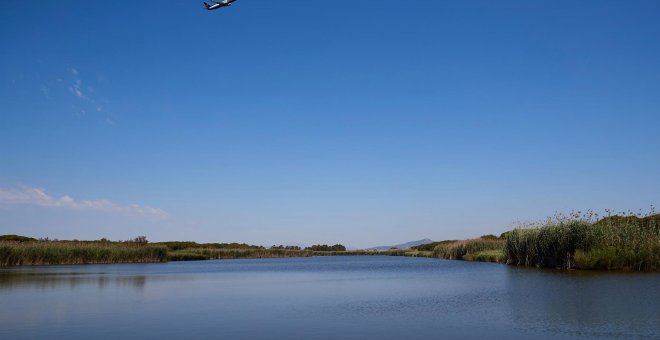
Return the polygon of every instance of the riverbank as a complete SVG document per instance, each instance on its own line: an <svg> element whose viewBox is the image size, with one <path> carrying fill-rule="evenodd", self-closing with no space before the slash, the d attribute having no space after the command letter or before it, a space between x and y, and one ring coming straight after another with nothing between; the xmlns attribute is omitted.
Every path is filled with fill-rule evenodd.
<svg viewBox="0 0 660 340"><path fill-rule="evenodd" d="M630 216L611 216L600 219L581 216L574 216L552 220L540 225L510 230L498 236L486 235L477 239L440 241L407 249L392 249L384 251L353 250L321 251L308 248L274 246L270 248L239 243L218 243L172 242L148 243L144 237L122 242L114 242L106 240L88 241L62 241L38 240L22 236L8 235L0 236L0 266L76 264L131 263L228 259L328 256L393 256L426 257L456 260L503 263L513 265L569 269L598 270L660 271L660 213L642 217Z"/></svg>
<svg viewBox="0 0 660 340"><path fill-rule="evenodd" d="M296 257L327 256L397 256L420 257L433 257L433 252L429 251L408 250L368 251L361 250L349 251L318 251L299 249L268 249L261 247L242 244L198 244L190 242L147 243L127 242L93 241L42 241L20 237L19 241L0 241L0 266L62 265L73 264L147 263L177 261L193 261L227 259L281 258Z"/></svg>
<svg viewBox="0 0 660 340"><path fill-rule="evenodd" d="M184 249L169 251L167 257L168 261L190 261L205 260L228 259L259 258L276 258L299 257L324 256L395 256L418 257L433 257L433 251L403 250L371 251L364 250L342 251L323 251L301 250L265 249L219 249L197 248L188 248Z"/></svg>
<svg viewBox="0 0 660 340"><path fill-rule="evenodd" d="M192 247L180 248L175 245L171 248L162 244L153 244L129 242L91 241L40 241L36 240L18 241L6 241L0 241L0 266L62 265L69 264L101 264L124 263L149 263L175 261L186 261L224 259L266 258L307 257L322 253L306 250L266 249L254 246L223 245L212 248Z"/></svg>
<svg viewBox="0 0 660 340"><path fill-rule="evenodd" d="M415 247L419 250L433 250L432 257L444 259L503 263L514 265L566 269L595 270L650 271L660 271L660 214L654 214L642 217L632 215L622 216L610 216L600 219L595 218L591 215L587 216L574 215L567 217L559 217L539 225L523 228L517 228L504 233L499 237L487 235L477 239L459 241L451 240Z"/></svg>
<svg viewBox="0 0 660 340"><path fill-rule="evenodd" d="M0 266L58 265L65 264L100 264L123 263L140 263L163 262L167 260L167 248L158 246L128 243L104 243L82 242L36 241L19 242L5 241L0 241Z"/></svg>
<svg viewBox="0 0 660 340"><path fill-rule="evenodd" d="M264 249L219 249L197 248L187 248L182 250L169 251L167 257L167 261L188 261L207 260L230 259L263 258L277 258L300 257L308 257L313 256L313 252L305 250Z"/></svg>
<svg viewBox="0 0 660 340"><path fill-rule="evenodd" d="M610 216L594 221L588 218L577 218L559 219L535 228L521 228L506 232L502 236L505 240L504 255L508 264L530 266L568 269L603 270L660 271L660 213L644 217L630 216Z"/></svg>

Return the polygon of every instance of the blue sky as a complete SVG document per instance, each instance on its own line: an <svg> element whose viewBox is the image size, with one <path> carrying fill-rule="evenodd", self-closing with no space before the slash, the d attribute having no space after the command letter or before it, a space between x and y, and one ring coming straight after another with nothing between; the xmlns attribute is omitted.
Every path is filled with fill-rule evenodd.
<svg viewBox="0 0 660 340"><path fill-rule="evenodd" d="M207 13L198 0L112 2L84 1L3 1L0 8L0 232L40 237L125 239L144 234L151 240L239 241L259 244L342 243L356 247L397 243L427 237L438 240L504 232L514 221L538 220L554 213L588 209L641 210L660 203L660 26L658 1L355 1L351 2L239 0L230 8Z"/></svg>

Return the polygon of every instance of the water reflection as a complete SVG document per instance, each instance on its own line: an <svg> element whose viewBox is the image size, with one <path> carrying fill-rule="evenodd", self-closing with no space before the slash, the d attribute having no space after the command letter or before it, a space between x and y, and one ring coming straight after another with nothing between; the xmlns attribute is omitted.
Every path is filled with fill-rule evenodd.
<svg viewBox="0 0 660 340"><path fill-rule="evenodd" d="M660 277L656 274L590 272L545 270L509 267L507 271L507 298L510 308L512 320L520 327L569 336L614 337L642 337L660 333L660 309L658 305L660 298Z"/></svg>
<svg viewBox="0 0 660 340"><path fill-rule="evenodd" d="M140 338L215 338L240 339L263 338L290 339L308 338L321 339L399 339L413 336L421 338L496 338L519 339L626 338L660 338L660 275L567 272L519 268L493 264L391 257L324 257L296 259L238 260L132 265L76 266L0 269L0 339L37 339Z"/></svg>
<svg viewBox="0 0 660 340"><path fill-rule="evenodd" d="M74 272L64 273L44 273L0 272L0 291L9 291L19 289L38 289L42 290L66 287L73 289L83 286L96 286L100 289L109 288L131 288L137 290L144 290L147 282L147 275L118 276L113 274L95 273L78 273Z"/></svg>

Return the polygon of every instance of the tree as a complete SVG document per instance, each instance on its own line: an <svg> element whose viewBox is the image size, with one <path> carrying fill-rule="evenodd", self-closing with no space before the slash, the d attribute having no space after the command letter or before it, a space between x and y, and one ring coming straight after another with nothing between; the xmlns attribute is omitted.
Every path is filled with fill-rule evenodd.
<svg viewBox="0 0 660 340"><path fill-rule="evenodd" d="M318 244L320 245L313 245L309 247L306 247L305 250L320 251L346 251L346 249L344 245L338 244L331 246L325 245L327 244L322 245Z"/></svg>
<svg viewBox="0 0 660 340"><path fill-rule="evenodd" d="M130 243L135 243L140 245L144 245L148 243L147 237L145 236L138 236L133 239L128 241Z"/></svg>

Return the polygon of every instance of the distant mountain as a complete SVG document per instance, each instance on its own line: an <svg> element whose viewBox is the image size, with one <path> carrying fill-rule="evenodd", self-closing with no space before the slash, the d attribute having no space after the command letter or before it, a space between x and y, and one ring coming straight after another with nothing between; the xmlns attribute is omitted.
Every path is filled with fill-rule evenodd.
<svg viewBox="0 0 660 340"><path fill-rule="evenodd" d="M408 249L412 247L420 245L425 244L433 243L434 241L427 238L424 239L415 241L413 241L404 243L390 246L381 246L369 248L365 249L368 250L372 250L379 251L388 250L392 248L403 249Z"/></svg>

